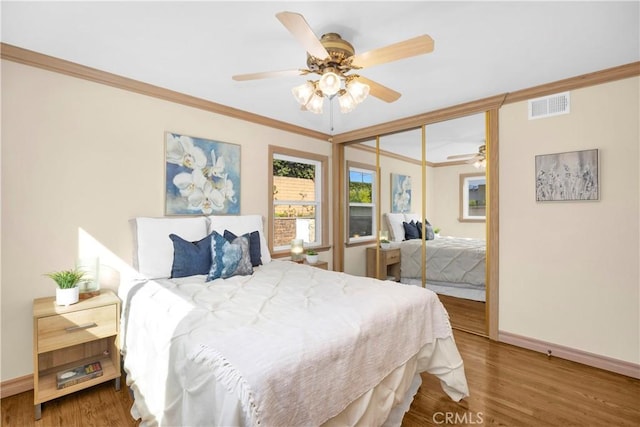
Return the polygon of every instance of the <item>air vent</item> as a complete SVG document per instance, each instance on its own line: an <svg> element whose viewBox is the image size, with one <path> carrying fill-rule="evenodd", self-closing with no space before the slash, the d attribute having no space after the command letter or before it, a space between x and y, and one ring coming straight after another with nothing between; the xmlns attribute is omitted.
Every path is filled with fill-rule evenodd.
<svg viewBox="0 0 640 427"><path fill-rule="evenodd" d="M542 118L566 114L570 112L570 92L565 92L544 97L533 99L528 101L528 116L529 120Z"/></svg>

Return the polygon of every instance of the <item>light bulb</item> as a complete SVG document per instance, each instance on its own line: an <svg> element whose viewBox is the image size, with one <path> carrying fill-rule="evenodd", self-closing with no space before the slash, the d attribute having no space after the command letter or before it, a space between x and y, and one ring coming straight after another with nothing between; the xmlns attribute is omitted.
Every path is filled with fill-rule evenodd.
<svg viewBox="0 0 640 427"><path fill-rule="evenodd" d="M324 73L320 79L318 84L318 88L322 91L325 96L331 96L335 94L339 91L341 82L339 77L335 72L329 71Z"/></svg>

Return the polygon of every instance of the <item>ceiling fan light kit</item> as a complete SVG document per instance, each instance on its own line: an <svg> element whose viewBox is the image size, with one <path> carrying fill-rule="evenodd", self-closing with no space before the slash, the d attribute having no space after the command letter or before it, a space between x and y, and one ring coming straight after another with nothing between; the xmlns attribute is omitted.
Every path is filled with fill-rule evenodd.
<svg viewBox="0 0 640 427"><path fill-rule="evenodd" d="M309 81L292 89L293 96L301 106L301 110L321 114L325 96L331 100L337 95L341 112L345 113L349 112L366 99L369 94L389 103L397 100L401 94L373 81L348 72L370 66L433 52L433 41L429 36L424 35L357 55L352 45L336 33L326 33L319 40L302 15L291 12L279 12L276 17L307 51L307 69L256 73L232 76L234 80L240 81L283 76L295 74L304 75L312 73L320 76L319 81Z"/></svg>

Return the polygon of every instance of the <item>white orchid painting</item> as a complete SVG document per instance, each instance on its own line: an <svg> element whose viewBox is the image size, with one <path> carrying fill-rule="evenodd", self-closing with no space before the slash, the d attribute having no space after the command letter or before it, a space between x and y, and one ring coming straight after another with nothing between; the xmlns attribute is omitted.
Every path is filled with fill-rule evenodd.
<svg viewBox="0 0 640 427"><path fill-rule="evenodd" d="M411 177L406 175L397 174L391 173L391 212L398 213L411 212Z"/></svg>
<svg viewBox="0 0 640 427"><path fill-rule="evenodd" d="M225 214L236 215L240 213L240 145L233 144L198 138L167 132L165 152L166 164L166 203L165 210L167 215L174 215Z"/></svg>

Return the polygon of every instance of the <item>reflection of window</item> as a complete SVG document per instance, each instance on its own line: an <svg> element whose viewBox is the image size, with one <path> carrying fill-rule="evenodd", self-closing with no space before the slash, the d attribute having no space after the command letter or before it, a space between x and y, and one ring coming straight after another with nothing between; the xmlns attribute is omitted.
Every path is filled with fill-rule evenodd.
<svg viewBox="0 0 640 427"><path fill-rule="evenodd" d="M486 177L483 172L478 174L460 174L460 215L459 219L461 222L486 221Z"/></svg>
<svg viewBox="0 0 640 427"><path fill-rule="evenodd" d="M326 171L327 157L276 147L270 147L272 167L272 202L273 208L271 212L272 230L270 234L271 246L274 251L289 251L292 239L303 239L305 247L323 245L326 227L326 216L323 200L326 200Z"/></svg>
<svg viewBox="0 0 640 427"><path fill-rule="evenodd" d="M361 241L368 241L374 238L374 234L376 229L376 175L374 167L362 164L351 162L347 162L348 172L348 226L347 230L349 243L355 243Z"/></svg>

